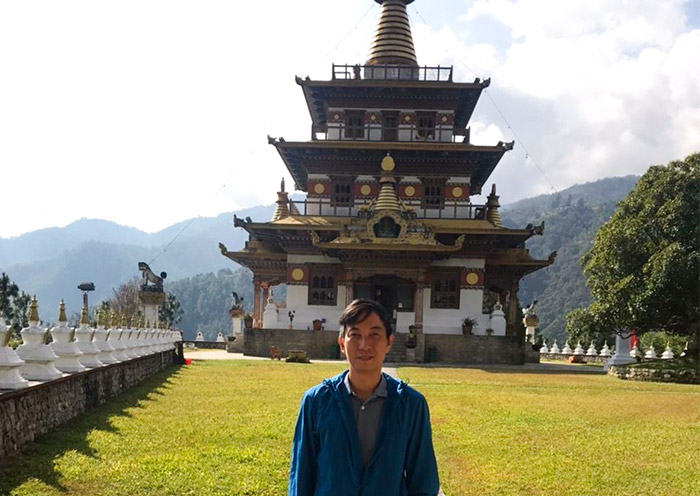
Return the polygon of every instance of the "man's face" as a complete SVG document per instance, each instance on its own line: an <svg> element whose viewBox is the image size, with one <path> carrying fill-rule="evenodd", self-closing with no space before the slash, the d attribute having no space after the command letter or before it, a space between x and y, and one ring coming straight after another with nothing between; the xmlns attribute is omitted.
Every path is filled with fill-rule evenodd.
<svg viewBox="0 0 700 496"><path fill-rule="evenodd" d="M393 342L393 334L388 339L385 327L376 313L370 313L364 320L346 329L344 338L338 338L339 346L346 356L351 368L359 372L380 372L385 355L390 349Z"/></svg>

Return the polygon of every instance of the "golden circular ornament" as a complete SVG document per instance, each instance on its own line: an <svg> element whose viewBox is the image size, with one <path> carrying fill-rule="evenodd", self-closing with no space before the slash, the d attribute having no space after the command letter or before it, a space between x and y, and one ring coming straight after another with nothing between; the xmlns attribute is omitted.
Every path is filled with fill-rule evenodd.
<svg viewBox="0 0 700 496"><path fill-rule="evenodd" d="M456 198L461 197L463 193L463 189L461 187L457 186L458 187L454 187L452 191L452 196Z"/></svg>
<svg viewBox="0 0 700 496"><path fill-rule="evenodd" d="M296 281L300 281L304 278L304 272L301 268L297 268L292 271L292 278Z"/></svg>
<svg viewBox="0 0 700 496"><path fill-rule="evenodd" d="M325 189L325 187L323 184L319 183L317 183L314 187L314 191L316 194L320 194L324 193Z"/></svg>
<svg viewBox="0 0 700 496"><path fill-rule="evenodd" d="M377 118L375 114L373 114L370 116L370 120L374 122L374 120L375 122Z"/></svg>
<svg viewBox="0 0 700 496"><path fill-rule="evenodd" d="M472 272L472 273L467 274L466 279L467 284L471 285L475 285L479 282L479 278L478 274Z"/></svg>
<svg viewBox="0 0 700 496"><path fill-rule="evenodd" d="M370 194L371 190L370 186L365 184L366 185L362 185L360 189L361 194L366 196Z"/></svg>
<svg viewBox="0 0 700 496"><path fill-rule="evenodd" d="M404 117L404 121L408 123L409 121L410 123L411 117L408 115L407 115Z"/></svg>
<svg viewBox="0 0 700 496"><path fill-rule="evenodd" d="M388 155L383 158L381 165L382 170L386 171L390 171L394 170L395 166L395 163L393 159L390 155Z"/></svg>
<svg viewBox="0 0 700 496"><path fill-rule="evenodd" d="M442 116L441 121L444 123L446 123L448 119L447 116Z"/></svg>
<svg viewBox="0 0 700 496"><path fill-rule="evenodd" d="M411 197L415 195L416 191L414 187L412 186L407 186L404 190L405 197L406 196Z"/></svg>
<svg viewBox="0 0 700 496"><path fill-rule="evenodd" d="M338 121L340 119L340 115L336 113L333 117L335 121Z"/></svg>

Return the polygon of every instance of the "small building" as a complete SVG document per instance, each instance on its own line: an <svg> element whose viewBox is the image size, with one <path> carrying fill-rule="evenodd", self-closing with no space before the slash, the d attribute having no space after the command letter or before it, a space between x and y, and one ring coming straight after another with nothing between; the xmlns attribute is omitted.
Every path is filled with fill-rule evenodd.
<svg viewBox="0 0 700 496"><path fill-rule="evenodd" d="M513 148L514 143L471 144L469 122L482 91L490 85L490 79L455 83L452 67L418 66L406 6L414 0L377 0L382 10L368 60L363 64L332 66L332 79L320 81L297 77L313 121L310 141L299 141L269 138L294 180L294 189L306 193L304 200L291 201L282 181L273 218L267 221L234 218L234 225L250 233L244 249L232 252L220 244L221 254L251 269L254 279L254 327L262 327L263 312L271 287L284 282L287 286L286 308L294 311L293 328L306 330L316 321L326 322L326 330L336 332L340 311L356 297L378 300L393 316L397 333L415 333L423 343L426 336L462 336L465 317L475 320L474 336L514 337L518 318L517 292L522 276L552 264L555 256L543 261L530 257L524 241L543 232L543 226L512 230L502 227L495 184L484 204L471 203L473 196L482 194L489 177L505 153ZM493 307L505 309L505 326L492 327ZM289 328L287 312L279 313L277 329ZM453 341L435 340L436 345L454 346Z"/></svg>

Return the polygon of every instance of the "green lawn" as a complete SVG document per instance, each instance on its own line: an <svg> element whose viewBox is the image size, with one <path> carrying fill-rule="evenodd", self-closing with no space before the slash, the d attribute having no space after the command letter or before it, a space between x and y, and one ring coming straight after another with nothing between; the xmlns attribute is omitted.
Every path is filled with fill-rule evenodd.
<svg viewBox="0 0 700 496"><path fill-rule="evenodd" d="M425 394L430 405L436 450L443 488L447 495L628 495L681 496L700 495L700 387L672 384L628 382L600 374L546 374L499 370L402 368L401 377Z"/></svg>
<svg viewBox="0 0 700 496"><path fill-rule="evenodd" d="M700 387L626 382L596 374L540 374L472 369L402 368L399 375L425 394L430 404L441 480L447 496L544 494L561 495L613 494L620 495L700 495ZM341 364L291 364L268 361L209 361L165 372L46 437L0 469L0 495L285 495L291 435L301 393L308 387L343 369Z"/></svg>

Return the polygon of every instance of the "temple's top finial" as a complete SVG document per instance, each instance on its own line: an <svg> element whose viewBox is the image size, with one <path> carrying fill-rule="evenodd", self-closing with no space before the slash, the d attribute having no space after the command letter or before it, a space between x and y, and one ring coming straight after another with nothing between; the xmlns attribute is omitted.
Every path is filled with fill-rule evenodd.
<svg viewBox="0 0 700 496"><path fill-rule="evenodd" d="M414 0L374 0L381 5L382 10L368 59L365 65L373 65L394 64L414 67L418 67L406 6Z"/></svg>

